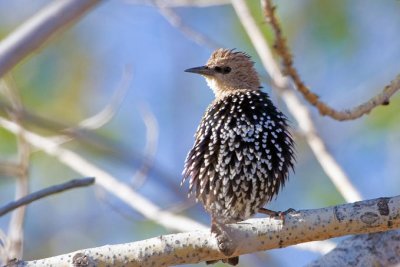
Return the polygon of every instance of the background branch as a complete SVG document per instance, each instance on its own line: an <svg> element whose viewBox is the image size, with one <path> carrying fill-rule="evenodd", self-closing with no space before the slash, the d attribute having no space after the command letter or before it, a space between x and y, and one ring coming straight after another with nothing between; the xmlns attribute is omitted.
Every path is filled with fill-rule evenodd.
<svg viewBox="0 0 400 267"><path fill-rule="evenodd" d="M17 208L28 204L32 202L51 195L79 187L83 187L91 185L95 182L95 178L86 178L82 179L75 179L61 184L55 185L49 187L30 194L23 197L0 208L0 217L7 213Z"/></svg>
<svg viewBox="0 0 400 267"><path fill-rule="evenodd" d="M96 185L100 186L120 199L147 218L169 229L181 231L189 231L197 229L203 229L206 227L191 219L164 211L159 207L133 190L128 186L117 179L105 171L91 163L76 153L61 147L56 143L46 138L32 132L27 131L20 126L10 121L0 117L0 126L15 134L19 134L22 130L25 140L33 146L56 158L60 162L68 166L78 173L87 176L91 175L96 177Z"/></svg>
<svg viewBox="0 0 400 267"><path fill-rule="evenodd" d="M26 210L26 207L21 207L13 212L9 222L8 235L7 235L5 248L6 254L6 262L10 259L17 258L21 258L23 254L24 232L24 226ZM29 145L24 138L22 132L16 135L18 164L17 162L18 169L16 175L16 179L15 200L26 196L29 192L29 176L30 150ZM18 91L15 86L11 87L1 80L1 88L4 95L9 101L13 107L14 110L22 110L22 102ZM20 124L20 120L14 113L10 113L10 115L16 124ZM8 80L11 84L12 79Z"/></svg>
<svg viewBox="0 0 400 267"><path fill-rule="evenodd" d="M144 150L144 157L143 161L141 165L138 169L133 175L131 179L133 188L138 189L145 183L152 166L154 163L154 159L156 155L158 144L159 133L159 129L157 119L152 112L149 106L144 103L140 103L138 107L141 114L141 116L146 128L146 142Z"/></svg>
<svg viewBox="0 0 400 267"><path fill-rule="evenodd" d="M159 11L170 24L174 27L178 28L188 39L192 40L200 46L204 45L210 47L220 47L220 45L205 35L193 30L192 28L186 25L178 14L174 10L167 1L161 0L152 0L153 4L157 7Z"/></svg>
<svg viewBox="0 0 400 267"><path fill-rule="evenodd" d="M264 67L271 78L273 87L279 92L289 111L297 122L298 126L303 133L316 158L325 172L342 196L349 202L357 201L362 199L361 195L352 183L342 168L328 150L325 143L318 133L310 114L308 107L302 103L292 89L290 82L281 72L278 65L274 59L270 48L256 22L252 16L248 7L244 0L232 0L232 4L235 10L237 15L245 29L259 56Z"/></svg>
<svg viewBox="0 0 400 267"><path fill-rule="evenodd" d="M329 253L306 266L308 267L333 266L399 266L400 262L400 247L399 243L400 237L400 230L394 230L381 233L377 233L353 236L339 243L337 247Z"/></svg>
<svg viewBox="0 0 400 267"><path fill-rule="evenodd" d="M277 53L282 59L283 70L284 74L289 76L303 96L308 102L317 108L321 115L326 115L332 118L340 121L356 119L368 113L373 109L380 105L388 105L390 97L392 97L400 88L400 74L388 85L383 90L383 91L366 102L359 105L351 109L342 111L338 111L319 99L320 98L305 85L293 64L293 57L283 35L282 29L275 15L276 7L272 4L272 0L262 0L266 21L270 24L275 36L275 43L274 47Z"/></svg>
<svg viewBox="0 0 400 267"><path fill-rule="evenodd" d="M36 50L52 36L75 21L86 12L102 1L103 0L59 0L50 3L49 5L19 27L3 40L0 43L0 77L2 77L18 63L27 56Z"/></svg>
<svg viewBox="0 0 400 267"><path fill-rule="evenodd" d="M233 255L239 255L276 248L280 248L308 241L319 240L351 234L372 233L400 227L400 196L389 198L381 198L320 209L297 211L286 214L284 223L279 219L270 218L266 219L252 219L236 224L229 225L232 230L232 237L236 240ZM167 266L180 264L195 263L207 260L214 260L227 257L220 252L215 237L205 230L193 232L165 235L137 242L86 249L67 254L41 260L14 262L11 266L42 266L47 265L60 266L71 266L71 258L76 265L79 261L83 266L91 266L90 264L132 267L137 266Z"/></svg>

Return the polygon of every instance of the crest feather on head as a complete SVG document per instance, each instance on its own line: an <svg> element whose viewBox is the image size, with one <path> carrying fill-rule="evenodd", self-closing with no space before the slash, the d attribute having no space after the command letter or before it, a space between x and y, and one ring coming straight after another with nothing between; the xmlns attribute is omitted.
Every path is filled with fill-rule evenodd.
<svg viewBox="0 0 400 267"><path fill-rule="evenodd" d="M210 57L207 63L207 65L211 65L211 64L215 65L219 63L227 62L232 61L240 62L249 64L254 65L254 63L251 59L251 58L247 53L239 51L236 51L236 49L228 49L220 48L216 50L215 50Z"/></svg>

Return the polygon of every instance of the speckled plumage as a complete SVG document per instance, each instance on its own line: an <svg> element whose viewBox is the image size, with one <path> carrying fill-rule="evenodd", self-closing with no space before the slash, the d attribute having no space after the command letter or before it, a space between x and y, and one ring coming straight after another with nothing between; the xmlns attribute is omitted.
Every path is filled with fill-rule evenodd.
<svg viewBox="0 0 400 267"><path fill-rule="evenodd" d="M214 216L219 222L230 223L245 220L253 215L276 195L287 179L289 170L293 163L293 141L287 130L286 117L274 107L267 94L260 91L248 90L240 90L213 102L208 108L200 124L195 137L195 143L187 157L184 172L184 178L190 177L190 191L195 190L196 198L204 204L206 210Z"/></svg>
<svg viewBox="0 0 400 267"><path fill-rule="evenodd" d="M293 168L294 158L294 142L288 130L287 119L273 104L266 93L260 91L260 83L252 62L247 54L225 49L218 49L213 53L205 66L189 69L185 71L204 75L216 98L207 109L196 132L194 145L187 156L183 173L183 183L188 177L190 181L189 192L195 194L197 200L201 201L207 212L211 214L213 223L222 225L241 221L247 219L256 213L279 192L287 180L289 170ZM237 264L238 257L227 259L227 263Z"/></svg>

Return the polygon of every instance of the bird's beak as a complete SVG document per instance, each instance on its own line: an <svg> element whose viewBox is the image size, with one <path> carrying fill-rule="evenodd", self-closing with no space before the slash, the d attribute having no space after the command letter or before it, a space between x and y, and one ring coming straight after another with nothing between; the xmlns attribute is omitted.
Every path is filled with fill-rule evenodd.
<svg viewBox="0 0 400 267"><path fill-rule="evenodd" d="M209 68L210 67L204 66L199 66L201 67L197 67L186 69L185 72L195 73L197 74L209 76L214 74L214 70Z"/></svg>

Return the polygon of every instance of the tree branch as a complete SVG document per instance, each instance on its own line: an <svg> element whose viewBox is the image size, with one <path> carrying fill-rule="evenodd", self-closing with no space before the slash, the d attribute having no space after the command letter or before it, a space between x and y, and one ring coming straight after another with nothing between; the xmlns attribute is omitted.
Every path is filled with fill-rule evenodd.
<svg viewBox="0 0 400 267"><path fill-rule="evenodd" d="M232 236L236 241L233 256L276 248L280 248L304 242L324 239L352 234L372 233L400 227L400 196L388 198L381 198L319 209L296 211L287 214L284 221L275 218L257 219L252 219L239 223L230 225ZM214 260L227 257L220 252L215 237L207 230L161 236L137 242L86 249L67 254L45 259L32 261L22 261L14 262L7 266L70 266L80 264L79 266L120 266L130 267L137 266L166 266L201 262L207 260Z"/></svg>
<svg viewBox="0 0 400 267"><path fill-rule="evenodd" d="M27 56L38 48L59 31L75 21L86 12L102 1L103 0L60 0L52 2L38 13L15 30L0 42L0 77L2 77L18 63Z"/></svg>
<svg viewBox="0 0 400 267"><path fill-rule="evenodd" d="M275 44L274 46L275 50L282 60L284 74L289 76L292 79L298 90L309 103L316 107L321 115L328 116L336 120L342 121L347 120L353 120L369 113L373 109L380 105L388 105L390 99L400 88L400 74L388 85L383 90L383 91L366 102L359 105L351 109L342 111L338 111L319 99L318 95L314 93L305 85L293 64L293 58L289 48L283 35L281 27L275 15L276 7L272 4L272 0L263 0L264 12L267 21L270 25L275 36Z"/></svg>
<svg viewBox="0 0 400 267"><path fill-rule="evenodd" d="M400 260L400 246L399 248L400 233L399 229L394 231L389 231L382 233L367 234L354 236L344 240L333 250L319 259L307 265L307 267L334 266L399 266Z"/></svg>
<svg viewBox="0 0 400 267"><path fill-rule="evenodd" d="M318 133L307 106L303 104L299 98L294 92L288 79L283 75L274 59L270 48L256 22L252 16L248 7L244 0L232 0L232 4L258 54L265 69L271 77L272 85L280 94L288 109L297 122L298 126L304 134L306 140L322 168L340 193L344 197L347 202L354 202L362 199L361 195L356 188L351 182L346 173L328 150L324 141Z"/></svg>
<svg viewBox="0 0 400 267"><path fill-rule="evenodd" d="M54 194L62 192L74 188L88 186L93 184L96 178L85 178L83 179L76 179L60 184L49 187L30 194L25 196L2 207L0 207L0 217L9 212L17 208L28 204L32 202L48 196Z"/></svg>
<svg viewBox="0 0 400 267"><path fill-rule="evenodd" d="M182 231L190 231L200 229L205 229L205 226L191 219L164 211L152 202L131 189L131 188L108 173L74 152L64 148L49 139L24 129L19 125L0 117L0 126L15 134L22 132L26 141L33 146L56 158L60 162L64 164L83 176L92 176L96 177L96 185L100 186L123 201L131 207L147 218L167 228Z"/></svg>
<svg viewBox="0 0 400 267"><path fill-rule="evenodd" d="M170 7L170 4L163 0L152 0L153 3L168 22L174 27L178 28L188 39L193 41L200 46L204 45L210 47L220 47L220 45L205 35L199 32L194 30L190 27L186 25L180 16L175 12L173 8Z"/></svg>
<svg viewBox="0 0 400 267"><path fill-rule="evenodd" d="M10 259L22 257L24 244L24 228L26 211L26 207L23 207L15 210L12 214L9 222L8 233L4 246L6 258L6 262ZM17 135L18 172L16 178L16 187L15 200L26 196L29 192L29 175L30 153L30 147L23 137L22 131L21 133ZM20 110L22 107L22 102L16 87L12 87L5 83L4 83L1 89L3 94L10 102L14 110ZM19 124L21 123L18 117L14 114L10 114L15 123Z"/></svg>

